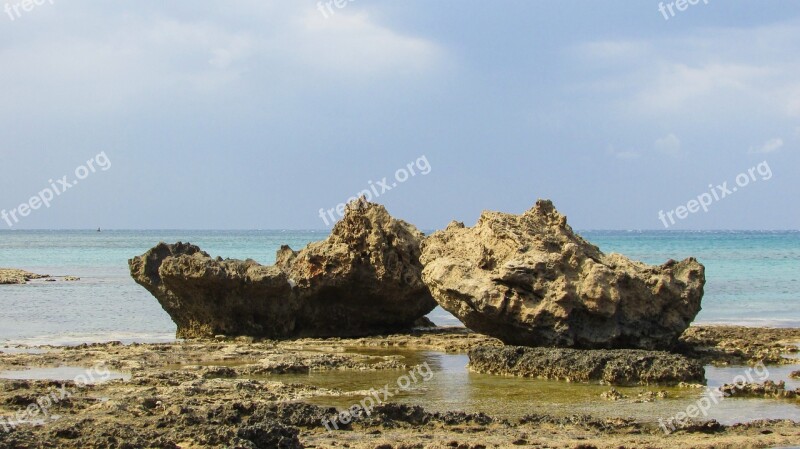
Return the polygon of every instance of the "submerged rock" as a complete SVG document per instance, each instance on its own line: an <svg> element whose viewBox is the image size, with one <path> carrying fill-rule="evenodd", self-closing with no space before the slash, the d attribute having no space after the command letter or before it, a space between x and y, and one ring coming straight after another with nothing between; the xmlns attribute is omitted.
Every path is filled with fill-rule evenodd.
<svg viewBox="0 0 800 449"><path fill-rule="evenodd" d="M624 349L608 350L583 350L563 348L536 348L513 346L498 347L492 346L480 346L469 351L469 367L473 372L530 377L577 382L599 382L614 385L649 384L676 384L680 382L704 382L704 367L700 362L679 355L666 352Z"/></svg>
<svg viewBox="0 0 800 449"><path fill-rule="evenodd" d="M360 336L401 330L413 327L416 320L433 310L436 304L421 279L420 245L423 235L414 226L391 217L383 206L361 200L350 204L344 217L335 226L326 240L309 244L305 249L297 252L286 246L279 249L275 266L263 266L252 260L214 259L195 245L180 243L169 245L161 243L144 254L128 261L132 277L154 295L178 326L177 336L184 338L242 335L276 338L291 337L333 337Z"/></svg>
<svg viewBox="0 0 800 449"><path fill-rule="evenodd" d="M424 266L423 278L437 302L471 329L501 339L505 344L585 348L635 348L652 349L672 347L699 311L705 281L704 267L692 257L680 262L670 261L660 266L651 266L630 260L619 254L605 254L575 233L550 201L539 200L533 208L521 215L485 211L472 229L455 222L424 240L421 260Z"/></svg>

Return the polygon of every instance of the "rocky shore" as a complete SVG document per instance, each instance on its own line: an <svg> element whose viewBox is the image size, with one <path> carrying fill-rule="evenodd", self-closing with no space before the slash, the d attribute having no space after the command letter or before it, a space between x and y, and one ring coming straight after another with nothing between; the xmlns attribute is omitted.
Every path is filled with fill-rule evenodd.
<svg viewBox="0 0 800 449"><path fill-rule="evenodd" d="M405 373L411 362L390 353L398 348L461 353L479 348L502 347L498 340L461 329L446 328L383 336L348 339L331 338L281 341L246 338L178 342L173 344L102 344L46 348L44 353L26 353L22 347L0 355L0 372L30 367L91 366L102 364L102 370L125 373L125 378L91 385L52 381L0 380L0 416L8 417L57 392L57 399L48 409L48 418L42 414L31 418L40 425L15 425L3 420L9 432L0 431L0 447L121 448L340 448L477 448L536 447L585 448L747 448L784 446L800 441L800 424L783 420L761 421L730 426L698 422L666 436L656 423L618 415L590 416L565 410L564 415L530 414L513 421L482 414L448 410L429 411L421 407L388 402L377 405L370 415L329 432L322 419L335 415L337 410L308 402L320 397L363 396L363 392L321 387L312 382L282 381L280 373L340 371L358 375L368 370ZM717 364L734 362L740 354L753 353L764 344L789 348L797 337L797 330L699 327L692 332L707 336L702 344L687 342L685 347L715 355ZM371 349L366 354L353 348ZM769 400L798 401L786 398Z"/></svg>
<svg viewBox="0 0 800 449"><path fill-rule="evenodd" d="M796 362L783 356L785 354L797 354L800 350L797 345L792 344L800 341L800 328L751 328L739 326L692 326L684 332L680 339L678 350L686 355L706 363L718 365L751 365L760 361L766 364L790 364Z"/></svg>
<svg viewBox="0 0 800 449"><path fill-rule="evenodd" d="M800 441L800 423L776 420L726 426L713 421L691 421L666 435L654 420L617 415L621 405L671 400L670 394L687 397L675 384L703 388L706 365L790 364L783 354L797 352L800 330L689 326L701 308L706 268L693 258L650 266L616 254L606 254L574 232L550 201L542 200L522 215L484 212L473 228L456 222L428 237L410 224L392 217L382 206L361 199L350 204L328 238L297 250L282 246L272 266L248 260L214 258L191 243L160 244L128 261L132 278L152 294L177 325L177 337L188 339L171 344L96 344L31 351L26 348L0 349L0 371L33 368L86 370L71 381L0 380L0 417L0 447L137 448L414 448L559 447L581 449L599 448L770 447ZM564 390L564 381L591 387L591 400L615 403L591 417L568 401L552 413L535 413L535 405L550 403L534 397L526 402L534 411L512 419L477 410L470 412L394 402L387 383L381 400L377 389L352 386L375 373L415 378L423 373L415 361L421 353L459 354L444 373L485 373L481 381L490 384L505 376L546 379L548 390ZM773 381L747 385L729 394L796 402L798 394ZM425 317L438 303L470 328L434 328ZM35 274L0 270L0 279L25 283ZM331 407L336 397L354 401L369 396L348 412ZM345 376L345 380L325 384L317 374ZM506 392L493 390L489 401L498 403Z"/></svg>

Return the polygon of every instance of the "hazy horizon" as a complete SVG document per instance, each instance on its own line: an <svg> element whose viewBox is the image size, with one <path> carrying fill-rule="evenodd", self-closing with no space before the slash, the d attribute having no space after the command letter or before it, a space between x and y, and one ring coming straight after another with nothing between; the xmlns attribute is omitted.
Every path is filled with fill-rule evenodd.
<svg viewBox="0 0 800 449"><path fill-rule="evenodd" d="M101 232L140 231L179 231L202 232L247 232L251 231L278 232L297 232L304 231L329 233L332 228L265 228L261 229L253 228L142 228L101 228ZM581 229L571 226L576 233L588 232L652 232L675 233L703 233L726 232L756 232L760 233L781 232L800 232L800 229L597 229ZM97 232L96 228L21 228L19 229L0 229L0 232L50 231L74 231ZM437 229L418 229L424 233L429 233L444 229L444 227ZM476 223L464 223L469 228Z"/></svg>

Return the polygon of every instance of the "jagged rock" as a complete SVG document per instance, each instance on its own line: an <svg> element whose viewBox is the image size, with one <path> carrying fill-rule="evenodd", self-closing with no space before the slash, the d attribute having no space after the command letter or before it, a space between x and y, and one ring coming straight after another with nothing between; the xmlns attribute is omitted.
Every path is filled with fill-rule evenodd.
<svg viewBox="0 0 800 449"><path fill-rule="evenodd" d="M616 401L628 398L628 396L624 395L614 388L611 388L609 391L601 393L600 397L605 400L612 401Z"/></svg>
<svg viewBox="0 0 800 449"><path fill-rule="evenodd" d="M427 329L439 327L426 316L423 316L415 321L413 325L414 325L414 328L420 328Z"/></svg>
<svg viewBox="0 0 800 449"><path fill-rule="evenodd" d="M29 280L44 279L51 277L48 275L41 275L17 269L12 269L0 268L0 285L21 284L26 284Z"/></svg>
<svg viewBox="0 0 800 449"><path fill-rule="evenodd" d="M800 387L794 390L787 389L785 381L773 382L775 381L767 380L762 383L747 382L730 384L725 384L718 389L724 397L752 397L782 399L793 399L800 398Z"/></svg>
<svg viewBox="0 0 800 449"><path fill-rule="evenodd" d="M445 230L437 232L424 241L421 260L424 266L423 279L440 305L458 318L470 329L498 338L507 344L585 348L636 348L651 349L672 347L699 311L705 281L704 267L692 257L680 262L670 261L660 266L651 266L630 260L619 254L605 254L575 233L550 201L539 200L533 208L521 215L484 211L475 227L467 228L461 223L451 223Z"/></svg>
<svg viewBox="0 0 800 449"><path fill-rule="evenodd" d="M420 244L423 234L406 222L392 218L383 206L360 200L349 205L344 217L334 227L330 236L324 241L312 243L299 252L284 245L278 252L275 266L263 266L252 260L213 259L195 245L180 243L169 245L161 243L144 254L128 261L132 277L154 295L178 326L177 336L183 338L246 335L272 338L358 336L397 331L413 327L415 321L437 306L421 279Z"/></svg>
<svg viewBox="0 0 800 449"><path fill-rule="evenodd" d="M589 382L596 381L613 385L650 384L677 384L681 382L704 382L704 366L699 362L680 355L661 351L652 351L625 349L605 350L584 350L565 348L553 348L510 346L501 347L491 346L480 346L469 351L469 370L481 373L508 375L580 382Z"/></svg>

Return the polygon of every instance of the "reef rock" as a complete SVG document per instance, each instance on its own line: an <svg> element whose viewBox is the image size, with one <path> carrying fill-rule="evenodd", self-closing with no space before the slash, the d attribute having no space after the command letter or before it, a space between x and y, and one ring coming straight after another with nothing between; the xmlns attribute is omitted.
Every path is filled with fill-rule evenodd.
<svg viewBox="0 0 800 449"><path fill-rule="evenodd" d="M482 373L531 377L578 382L597 382L614 385L653 384L673 385L682 382L704 382L704 368L701 362L683 356L662 351L650 351L631 349L595 350L585 350L565 348L535 348L515 346L481 346L469 350L469 370Z"/></svg>
<svg viewBox="0 0 800 449"><path fill-rule="evenodd" d="M180 243L169 245L161 243L144 254L129 261L130 272L135 281L152 293L178 326L177 336L184 338L243 335L274 338L297 337L337 337L360 336L397 331L413 327L416 320L430 312L437 305L421 279L420 246L423 234L406 222L392 218L383 206L359 200L349 205L344 217L334 227L330 236L324 241L312 243L299 252L284 245L278 252L275 266L263 266L252 260L214 259L195 245Z"/></svg>
<svg viewBox="0 0 800 449"><path fill-rule="evenodd" d="M492 336L512 345L586 348L634 348L651 349L672 347L699 311L705 281L704 267L692 257L677 263L671 260L660 266L651 266L630 260L620 254L605 254L575 233L550 201L539 200L533 208L521 215L485 211L472 229L455 222L425 240L422 247L423 278L438 303L472 330Z"/></svg>
<svg viewBox="0 0 800 449"><path fill-rule="evenodd" d="M41 275L17 269L0 268L0 285L25 284L30 280L43 279L49 278L49 275Z"/></svg>

